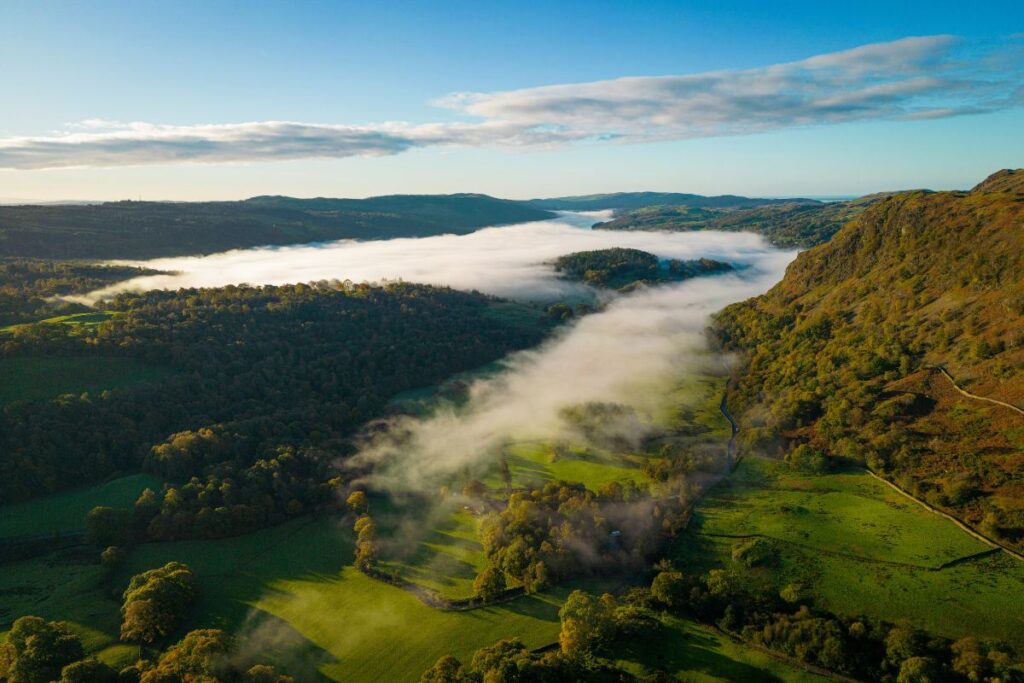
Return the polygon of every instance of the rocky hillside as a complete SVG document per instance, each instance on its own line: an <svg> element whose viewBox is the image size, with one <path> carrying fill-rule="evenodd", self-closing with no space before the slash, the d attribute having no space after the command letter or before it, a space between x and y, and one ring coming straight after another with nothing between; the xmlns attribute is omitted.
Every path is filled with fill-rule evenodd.
<svg viewBox="0 0 1024 683"><path fill-rule="evenodd" d="M804 462L818 462L817 453L864 462L932 503L954 513L1009 544L1024 548L1024 415L1014 409L961 394L949 378L967 392L1024 408L1024 171L1000 171L969 192L905 192L878 199L827 242L800 255L779 284L763 296L726 308L715 322L724 347L738 352L743 361L729 403L741 420L746 445L773 454L794 453Z"/></svg>

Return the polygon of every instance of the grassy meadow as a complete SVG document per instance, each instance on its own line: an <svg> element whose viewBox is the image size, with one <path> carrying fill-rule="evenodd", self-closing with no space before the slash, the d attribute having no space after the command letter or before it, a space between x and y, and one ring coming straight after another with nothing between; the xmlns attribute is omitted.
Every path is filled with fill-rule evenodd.
<svg viewBox="0 0 1024 683"><path fill-rule="evenodd" d="M54 534L84 529L84 516L94 507L100 505L123 508L130 508L141 493L148 487L158 491L162 484L161 480L148 474L134 474L90 487L60 493L0 507L0 538Z"/></svg>
<svg viewBox="0 0 1024 683"><path fill-rule="evenodd" d="M931 513L861 471L824 475L803 475L782 463L749 457L743 460L733 478L714 489L697 507L690 530L676 544L676 559L686 571L729 566L749 582L778 590L789 583L800 583L820 608L851 616L864 615L893 622L907 620L936 634L954 638L970 635L1024 645L1024 565L976 540L945 519ZM775 564L746 570L731 563L731 551L740 538L755 535L771 539L780 556Z"/></svg>

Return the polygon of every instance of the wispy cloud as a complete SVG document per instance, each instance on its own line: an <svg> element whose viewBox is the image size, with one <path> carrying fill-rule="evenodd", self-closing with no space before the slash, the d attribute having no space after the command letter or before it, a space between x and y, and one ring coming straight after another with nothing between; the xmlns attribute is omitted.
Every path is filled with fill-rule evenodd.
<svg viewBox="0 0 1024 683"><path fill-rule="evenodd" d="M1019 81L1022 55L1012 41L996 46L970 45L950 35L906 38L754 69L718 71L678 76L638 77L487 93L454 93L435 103L474 120L417 124L394 122L360 126L273 121L178 126L86 120L50 136L0 138L0 168L33 169L76 166L108 166L189 162L230 162L393 155L415 148L437 146L492 146L518 148L559 145L587 140L648 141L749 134L787 128L868 120L923 119L979 114L1020 105L1024 97Z"/></svg>

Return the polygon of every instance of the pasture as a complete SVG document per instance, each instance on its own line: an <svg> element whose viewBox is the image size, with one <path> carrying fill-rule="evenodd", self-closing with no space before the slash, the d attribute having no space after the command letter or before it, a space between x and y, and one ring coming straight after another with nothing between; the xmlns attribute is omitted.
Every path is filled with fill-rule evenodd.
<svg viewBox="0 0 1024 683"><path fill-rule="evenodd" d="M800 583L821 608L849 616L863 615L896 623L904 619L937 634L952 638L970 635L1024 645L1024 564L994 551L950 522L931 513L861 471L817 476L800 474L783 463L747 457L731 479L715 489L697 507L690 530L676 543L675 556L684 571L701 571L715 567L730 567L751 584L773 591L791 583ZM770 538L779 555L776 563L750 569L731 563L732 546L748 535Z"/></svg>
<svg viewBox="0 0 1024 683"><path fill-rule="evenodd" d="M148 474L135 474L85 488L68 491L0 507L0 539L23 536L37 536L67 532L84 529L84 516L95 506L103 505L118 508L130 508L141 493L148 487L158 491L162 485L161 480Z"/></svg>
<svg viewBox="0 0 1024 683"><path fill-rule="evenodd" d="M697 683L711 683L737 681L778 681L786 683L807 683L829 680L821 676L804 671L759 650L739 644L711 628L685 619L665 614L660 617L654 631L637 638L620 643L621 651L615 664L636 676L649 676L660 670L668 672L679 680Z"/></svg>

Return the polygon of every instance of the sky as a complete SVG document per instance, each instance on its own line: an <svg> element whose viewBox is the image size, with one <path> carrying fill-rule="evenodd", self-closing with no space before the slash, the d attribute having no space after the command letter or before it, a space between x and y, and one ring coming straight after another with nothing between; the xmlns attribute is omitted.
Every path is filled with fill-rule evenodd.
<svg viewBox="0 0 1024 683"><path fill-rule="evenodd" d="M852 195L911 187L968 188L998 168L1024 166L1024 4L1018 1L956 2L508 2L93 2L0 1L0 201L135 199L231 199L263 194L354 197L395 193L480 192L514 198L641 190L780 196Z"/></svg>

